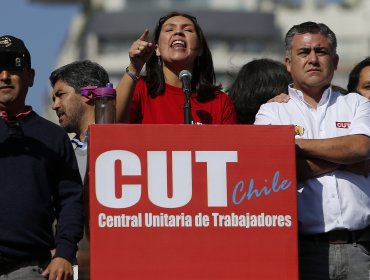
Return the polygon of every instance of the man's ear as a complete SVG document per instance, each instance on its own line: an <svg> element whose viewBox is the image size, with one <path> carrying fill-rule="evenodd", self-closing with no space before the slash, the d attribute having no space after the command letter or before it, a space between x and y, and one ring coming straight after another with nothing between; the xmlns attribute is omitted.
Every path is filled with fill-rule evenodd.
<svg viewBox="0 0 370 280"><path fill-rule="evenodd" d="M339 62L339 58L338 54L335 54L335 57L333 58L334 62L333 61L334 65L334 69L337 70L337 67Z"/></svg>
<svg viewBox="0 0 370 280"><path fill-rule="evenodd" d="M75 91L74 94L78 95L79 100L81 103L85 103L89 105L94 105L95 101L94 103L94 98L92 98L92 95L87 96L83 95L78 92Z"/></svg>
<svg viewBox="0 0 370 280"><path fill-rule="evenodd" d="M95 104L94 100L92 97L91 99L84 96L81 96L83 102L91 106L94 106Z"/></svg>
<svg viewBox="0 0 370 280"><path fill-rule="evenodd" d="M27 70L28 75L27 73L28 77L28 83L29 87L32 87L34 83L35 74L35 70L32 68L30 69Z"/></svg>
<svg viewBox="0 0 370 280"><path fill-rule="evenodd" d="M285 64L288 72L290 73L291 71L291 59L287 56L285 56Z"/></svg>

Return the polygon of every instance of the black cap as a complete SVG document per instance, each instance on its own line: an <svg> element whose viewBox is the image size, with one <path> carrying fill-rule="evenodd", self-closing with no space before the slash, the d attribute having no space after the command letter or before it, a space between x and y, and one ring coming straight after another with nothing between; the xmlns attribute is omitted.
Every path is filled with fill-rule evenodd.
<svg viewBox="0 0 370 280"><path fill-rule="evenodd" d="M0 37L0 69L16 69L31 68L31 58L30 54L23 41L20 39L10 35L4 35Z"/></svg>

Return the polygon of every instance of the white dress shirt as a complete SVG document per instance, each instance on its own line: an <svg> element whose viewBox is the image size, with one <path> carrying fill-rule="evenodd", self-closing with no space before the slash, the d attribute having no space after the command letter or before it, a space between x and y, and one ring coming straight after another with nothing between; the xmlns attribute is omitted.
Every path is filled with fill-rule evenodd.
<svg viewBox="0 0 370 280"><path fill-rule="evenodd" d="M370 226L370 176L366 177L352 173L343 169L336 170L298 183L298 210L299 232L309 234L326 232L338 229L358 230ZM370 101L356 92L343 95L329 87L324 93L316 109L312 107L304 100L302 92L289 86L289 92L290 100L286 103L273 102L262 105L256 116L255 124L288 125L295 125L295 138L310 139L322 139L348 135L361 134L370 136Z"/></svg>

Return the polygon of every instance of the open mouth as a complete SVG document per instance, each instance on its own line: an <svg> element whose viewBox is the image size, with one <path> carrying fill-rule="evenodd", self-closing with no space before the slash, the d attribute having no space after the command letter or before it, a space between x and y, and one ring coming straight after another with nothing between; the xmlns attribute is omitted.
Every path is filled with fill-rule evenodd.
<svg viewBox="0 0 370 280"><path fill-rule="evenodd" d="M60 124L62 121L63 116L64 116L66 115L62 112L57 112L57 114Z"/></svg>
<svg viewBox="0 0 370 280"><path fill-rule="evenodd" d="M180 40L174 40L171 44L171 48L184 48L186 47L186 43L184 41Z"/></svg>

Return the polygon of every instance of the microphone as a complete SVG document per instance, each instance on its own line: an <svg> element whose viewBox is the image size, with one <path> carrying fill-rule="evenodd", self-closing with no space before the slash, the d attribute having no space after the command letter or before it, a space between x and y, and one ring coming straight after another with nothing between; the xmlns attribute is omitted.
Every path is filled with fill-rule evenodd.
<svg viewBox="0 0 370 280"><path fill-rule="evenodd" d="M182 82L182 85L183 91L185 94L184 113L184 123L187 124L191 124L192 120L191 113L191 105L190 101L191 91L191 77L192 77L191 73L187 70L182 70L179 74L179 78Z"/></svg>
<svg viewBox="0 0 370 280"><path fill-rule="evenodd" d="M190 72L191 71L186 70L182 70L179 74L179 78L182 82L182 87L185 94L190 96L191 94L191 80L192 76Z"/></svg>

